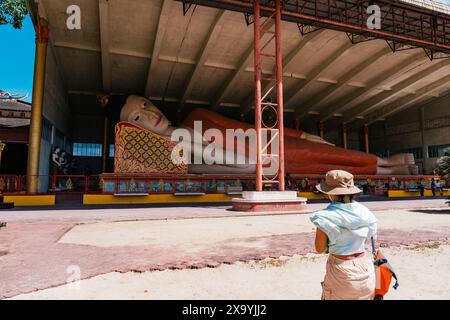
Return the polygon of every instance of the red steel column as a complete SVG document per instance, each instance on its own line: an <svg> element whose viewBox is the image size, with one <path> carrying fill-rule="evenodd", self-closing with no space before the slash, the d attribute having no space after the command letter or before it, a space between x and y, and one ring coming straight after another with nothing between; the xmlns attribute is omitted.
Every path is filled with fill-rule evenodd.
<svg viewBox="0 0 450 320"><path fill-rule="evenodd" d="M281 31L281 0L276 0L275 28L276 50L276 78L278 114L279 152L279 167L278 172L279 188L280 192L285 190L285 179L284 156L284 125L283 102L283 96L282 73L283 68L282 63L282 54Z"/></svg>
<svg viewBox="0 0 450 320"><path fill-rule="evenodd" d="M260 7L259 0L254 0L253 4L254 14L254 71L255 93L255 119L256 141L257 156L256 161L256 191L262 191L262 170L261 147L261 77L260 44Z"/></svg>

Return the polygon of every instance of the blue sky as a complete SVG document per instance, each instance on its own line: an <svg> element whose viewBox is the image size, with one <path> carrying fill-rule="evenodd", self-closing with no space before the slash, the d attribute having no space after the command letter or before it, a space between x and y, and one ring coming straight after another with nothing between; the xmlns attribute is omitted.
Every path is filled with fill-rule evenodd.
<svg viewBox="0 0 450 320"><path fill-rule="evenodd" d="M1 65L0 70L0 89L11 93L28 94L27 101L31 102L32 88L32 83L34 67L35 37L34 28L28 15L24 23L22 29L18 30L9 25L0 25L0 32L1 45L0 56Z"/></svg>
<svg viewBox="0 0 450 320"><path fill-rule="evenodd" d="M27 16L22 29L18 30L9 25L4 25L0 26L0 38L2 42L2 48L0 51L0 60L1 64L0 71L0 89L13 93L28 94L27 101L31 101L33 72L34 68L34 60L35 40L34 29L30 17ZM450 4L450 0L444 1Z"/></svg>

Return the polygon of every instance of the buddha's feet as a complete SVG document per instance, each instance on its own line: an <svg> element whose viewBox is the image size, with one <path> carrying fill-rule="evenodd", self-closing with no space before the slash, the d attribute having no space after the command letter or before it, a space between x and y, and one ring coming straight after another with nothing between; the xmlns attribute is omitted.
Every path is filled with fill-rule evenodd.
<svg viewBox="0 0 450 320"><path fill-rule="evenodd" d="M382 159L384 158L379 158L378 161L378 166L381 167L393 167L407 165L414 165L415 163L414 155L410 153L401 153L403 154L398 154Z"/></svg>
<svg viewBox="0 0 450 320"><path fill-rule="evenodd" d="M377 175L418 175L419 173L418 166L416 165L399 165L401 166L381 167L382 166L377 167Z"/></svg>

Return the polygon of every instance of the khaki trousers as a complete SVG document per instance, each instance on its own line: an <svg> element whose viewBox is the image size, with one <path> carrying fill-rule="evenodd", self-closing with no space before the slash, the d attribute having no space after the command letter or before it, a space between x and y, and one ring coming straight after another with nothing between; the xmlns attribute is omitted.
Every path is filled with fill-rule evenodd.
<svg viewBox="0 0 450 320"><path fill-rule="evenodd" d="M366 253L364 256L349 260L345 260L339 259L330 254L327 261L325 278L322 284L322 300L373 300L375 289L375 273L372 259L370 255Z"/></svg>

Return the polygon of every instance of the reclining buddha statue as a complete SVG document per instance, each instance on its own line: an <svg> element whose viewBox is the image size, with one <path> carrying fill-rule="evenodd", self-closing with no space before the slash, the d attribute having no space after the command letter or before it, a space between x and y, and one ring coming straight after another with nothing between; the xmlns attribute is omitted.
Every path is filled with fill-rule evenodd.
<svg viewBox="0 0 450 320"><path fill-rule="evenodd" d="M414 173L414 158L412 154L400 154L384 159L368 153L337 147L317 136L293 129L285 128L284 132L285 154L285 171L291 174L325 174L328 170L338 169L345 170L357 175L405 175ZM160 110L150 101L143 97L131 95L127 99L120 112L120 125L128 125L140 131L133 139L141 139L145 133L154 135L160 139L170 142L171 136L176 129L183 128L191 133L195 133L194 121L201 121L201 137L209 129L217 129L222 132L224 137L227 129L243 130L252 129L253 125L231 119L205 109L199 108L192 110L178 128L173 126ZM236 174L250 174L255 172L255 165L248 162L244 164L207 164L207 158L202 164L187 164L186 172L197 174ZM214 143L217 148L221 148L224 155L237 152L233 149L229 149L224 141L212 141L204 138L200 143L204 146L209 143ZM252 155L250 148L255 148L255 145L248 145L244 152L246 157ZM194 157L196 152L203 152L194 146L190 149ZM115 172L121 171L119 167L115 165ZM116 126L116 144L118 139ZM140 169L139 172L146 173L145 170ZM172 147L176 143L172 142Z"/></svg>

